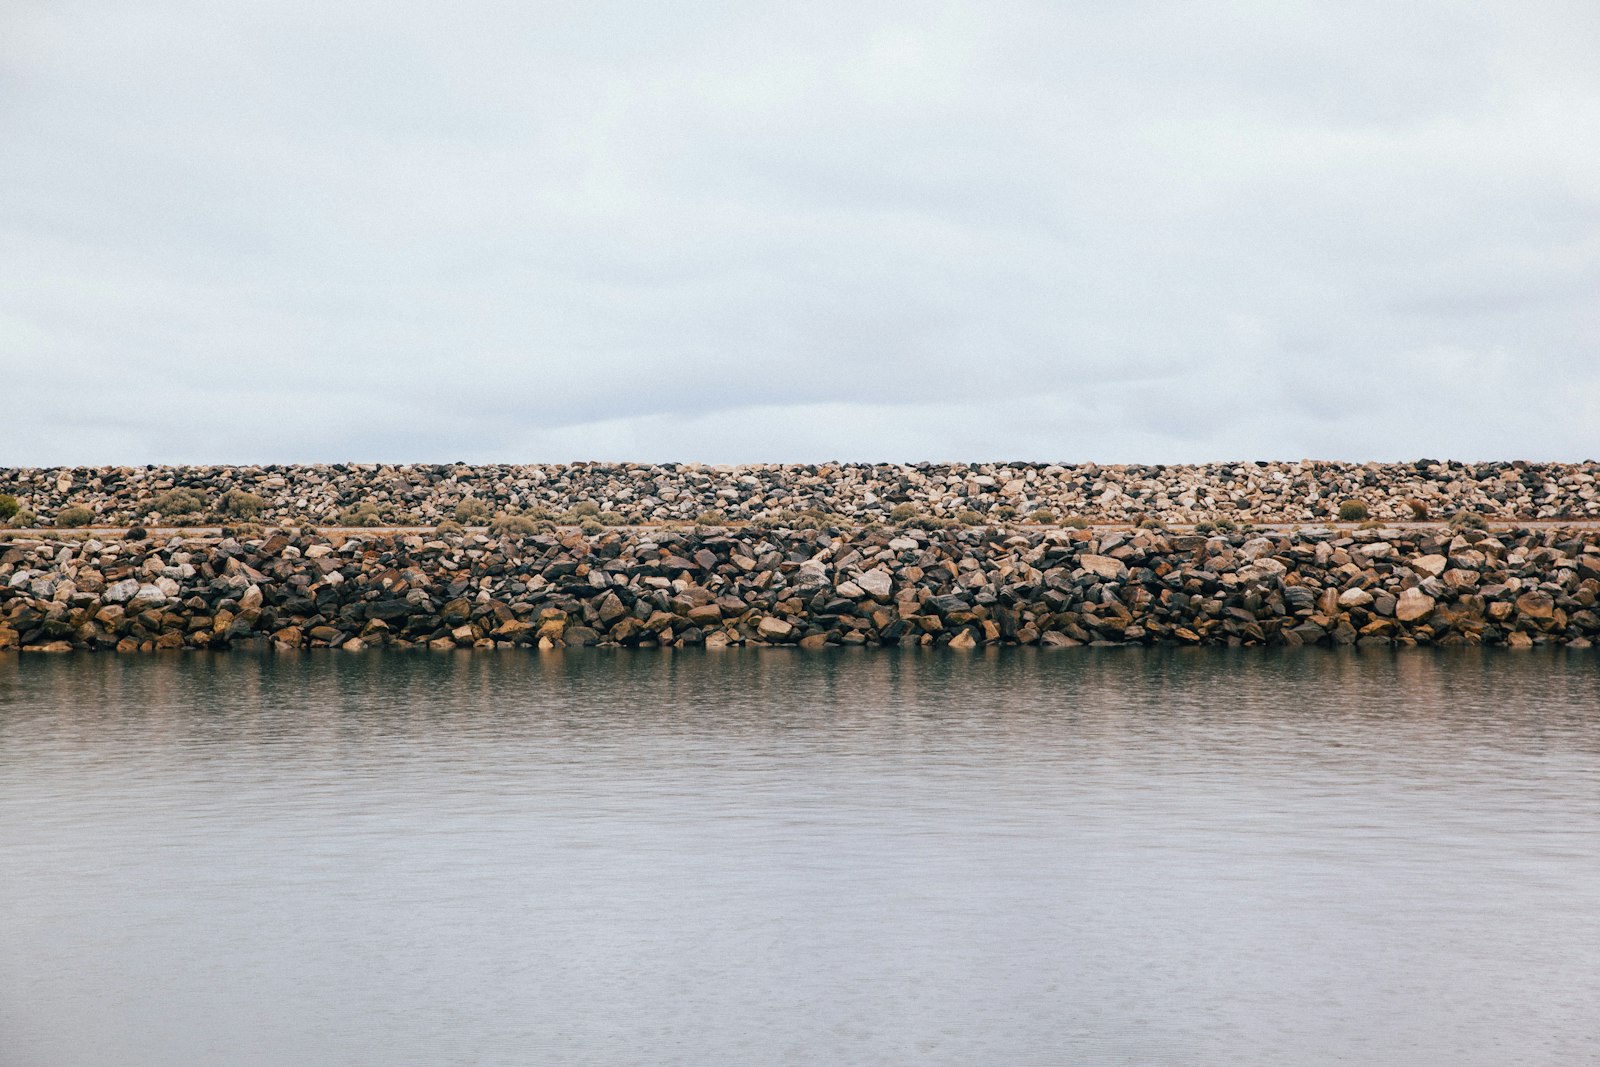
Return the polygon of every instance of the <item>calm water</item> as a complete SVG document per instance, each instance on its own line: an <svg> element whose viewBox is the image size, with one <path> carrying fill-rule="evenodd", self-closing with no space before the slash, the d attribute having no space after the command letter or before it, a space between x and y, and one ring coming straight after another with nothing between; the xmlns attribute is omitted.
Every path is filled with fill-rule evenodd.
<svg viewBox="0 0 1600 1067"><path fill-rule="evenodd" d="M658 653L0 658L0 1059L7 1067L373 1064L1476 1064L1600 1062L1600 655L1087 652L962 656L911 651L835 655Z"/></svg>

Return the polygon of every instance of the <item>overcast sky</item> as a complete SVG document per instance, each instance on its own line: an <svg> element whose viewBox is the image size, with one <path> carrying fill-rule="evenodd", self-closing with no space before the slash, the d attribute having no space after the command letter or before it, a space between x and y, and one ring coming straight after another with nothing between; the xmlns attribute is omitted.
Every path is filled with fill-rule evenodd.
<svg viewBox="0 0 1600 1067"><path fill-rule="evenodd" d="M1581 2L943 3L420 2L4 0L0 19L0 464L329 460L705 460L1023 459L1176 462L1231 458L1600 458L1600 3Z"/></svg>

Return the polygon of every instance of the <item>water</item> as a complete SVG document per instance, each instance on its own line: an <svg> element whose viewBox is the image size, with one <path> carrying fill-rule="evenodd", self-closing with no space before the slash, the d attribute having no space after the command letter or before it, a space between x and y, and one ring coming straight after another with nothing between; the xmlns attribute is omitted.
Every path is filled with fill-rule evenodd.
<svg viewBox="0 0 1600 1067"><path fill-rule="evenodd" d="M630 653L0 658L0 1061L10 1067L260 1064L1569 1064L1600 1061L1600 657L1595 654L1033 651L967 656L911 650L830 655Z"/></svg>

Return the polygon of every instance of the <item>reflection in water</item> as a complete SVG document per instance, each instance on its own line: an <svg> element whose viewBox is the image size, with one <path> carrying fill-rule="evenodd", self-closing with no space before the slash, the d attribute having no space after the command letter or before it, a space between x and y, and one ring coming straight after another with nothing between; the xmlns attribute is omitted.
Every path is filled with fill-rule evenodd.
<svg viewBox="0 0 1600 1067"><path fill-rule="evenodd" d="M588 1063L1595 1062L1600 1047L1600 658L1591 654L1073 651L798 653L419 654L0 658L0 1042L11 1064Z"/></svg>

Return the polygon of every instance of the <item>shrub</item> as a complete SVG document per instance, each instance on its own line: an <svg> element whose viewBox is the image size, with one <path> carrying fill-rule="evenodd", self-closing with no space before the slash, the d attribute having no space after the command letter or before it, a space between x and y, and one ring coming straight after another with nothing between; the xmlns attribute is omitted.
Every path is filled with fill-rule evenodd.
<svg viewBox="0 0 1600 1067"><path fill-rule="evenodd" d="M469 497L459 502L454 513L456 521L464 525L482 525L489 517L491 513L488 505L484 502L475 498Z"/></svg>
<svg viewBox="0 0 1600 1067"><path fill-rule="evenodd" d="M79 505L74 505L64 508L58 512L55 519L57 527L66 528L75 528L87 526L94 520L94 514L89 508Z"/></svg>
<svg viewBox="0 0 1600 1067"><path fill-rule="evenodd" d="M465 532L465 528L459 523L452 519L445 519L437 524L435 528L435 534L442 536L459 536Z"/></svg>
<svg viewBox="0 0 1600 1067"><path fill-rule="evenodd" d="M975 526L980 524L983 520L982 515L977 511L970 509L963 509L957 512L956 518L959 523L966 526Z"/></svg>
<svg viewBox="0 0 1600 1067"><path fill-rule="evenodd" d="M339 525L346 527L369 527L381 525L383 521L383 517L377 505L370 501L363 501L345 508L339 514L338 519Z"/></svg>
<svg viewBox="0 0 1600 1067"><path fill-rule="evenodd" d="M580 525L582 532L589 535L595 535L605 532L605 526L595 518L591 516L583 519Z"/></svg>
<svg viewBox="0 0 1600 1067"><path fill-rule="evenodd" d="M180 488L166 491L155 497L146 508L146 512L156 512L166 518L177 518L202 512L206 509L206 498L196 490Z"/></svg>
<svg viewBox="0 0 1600 1067"><path fill-rule="evenodd" d="M598 516L600 512L599 505L591 501L580 501L568 508L568 514L577 518Z"/></svg>
<svg viewBox="0 0 1600 1067"><path fill-rule="evenodd" d="M1347 499L1340 503L1337 510L1338 517L1341 521L1352 522L1359 522L1367 519L1369 515L1368 507L1363 501L1356 499Z"/></svg>
<svg viewBox="0 0 1600 1067"><path fill-rule="evenodd" d="M1150 530L1162 530L1166 529L1166 525L1161 519L1154 517L1146 517L1137 524L1139 528Z"/></svg>
<svg viewBox="0 0 1600 1067"><path fill-rule="evenodd" d="M613 511L605 511L598 514L598 520L604 524L610 526L618 526L627 524L627 519L620 513Z"/></svg>
<svg viewBox="0 0 1600 1067"><path fill-rule="evenodd" d="M1450 520L1450 526L1459 529L1470 529L1485 530L1488 526L1487 518L1479 513L1466 511L1461 511L1454 514Z"/></svg>
<svg viewBox="0 0 1600 1067"><path fill-rule="evenodd" d="M1087 529L1090 525L1088 520L1080 516L1068 516L1060 520L1058 524L1064 528L1079 529Z"/></svg>
<svg viewBox="0 0 1600 1067"><path fill-rule="evenodd" d="M1414 521L1427 521L1430 517L1430 509L1426 503L1416 498L1408 498L1405 502L1412 512Z"/></svg>
<svg viewBox="0 0 1600 1067"><path fill-rule="evenodd" d="M725 514L718 510L704 510L697 514L694 521L700 525L718 526L726 524L728 520Z"/></svg>
<svg viewBox="0 0 1600 1067"><path fill-rule="evenodd" d="M17 528L25 529L37 526L37 516L32 510L25 508L21 508L12 518L12 524Z"/></svg>
<svg viewBox="0 0 1600 1067"><path fill-rule="evenodd" d="M1049 525L1057 523L1058 516L1056 512L1048 508L1039 508L1032 512L1030 516L1030 521L1044 525Z"/></svg>
<svg viewBox="0 0 1600 1067"><path fill-rule="evenodd" d="M918 514L918 509L913 503L903 502L894 506L889 513L889 520L898 524L905 524L916 518Z"/></svg>
<svg viewBox="0 0 1600 1067"><path fill-rule="evenodd" d="M542 505L536 505L524 510L523 515L538 522L554 522L557 517L556 513Z"/></svg>
<svg viewBox="0 0 1600 1067"><path fill-rule="evenodd" d="M16 497L10 494L0 494L0 521L8 521L19 512L20 506Z"/></svg>
<svg viewBox="0 0 1600 1067"><path fill-rule="evenodd" d="M233 524L222 529L223 536L230 536L239 541L244 541L264 538L265 534L264 528L260 524L251 522Z"/></svg>
<svg viewBox="0 0 1600 1067"><path fill-rule="evenodd" d="M994 509L997 517L1002 520L1009 520L1015 517L1016 513L1015 506L1008 504L1003 504L998 506Z"/></svg>
<svg viewBox="0 0 1600 1067"><path fill-rule="evenodd" d="M1217 528L1214 522L1203 520L1195 524L1194 528L1196 533L1207 534L1214 532Z"/></svg>
<svg viewBox="0 0 1600 1067"><path fill-rule="evenodd" d="M235 518L251 518L260 514L266 507L265 499L254 493L237 489L229 489L219 500L219 510L225 515Z"/></svg>
<svg viewBox="0 0 1600 1067"><path fill-rule="evenodd" d="M525 537L540 532L540 522L524 515L501 513L489 521L488 526L490 532L498 537Z"/></svg>
<svg viewBox="0 0 1600 1067"><path fill-rule="evenodd" d="M1233 520L1226 517L1220 517L1214 520L1214 527L1218 532L1229 533L1236 531L1239 527Z"/></svg>

